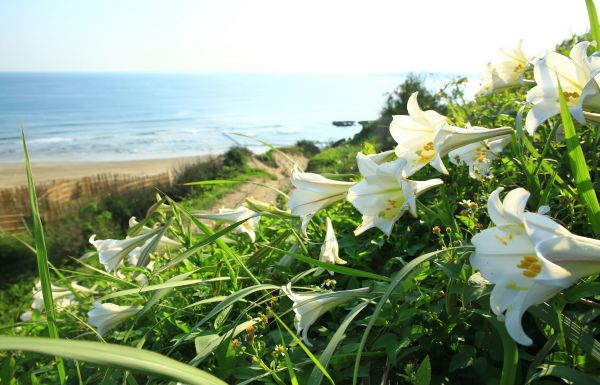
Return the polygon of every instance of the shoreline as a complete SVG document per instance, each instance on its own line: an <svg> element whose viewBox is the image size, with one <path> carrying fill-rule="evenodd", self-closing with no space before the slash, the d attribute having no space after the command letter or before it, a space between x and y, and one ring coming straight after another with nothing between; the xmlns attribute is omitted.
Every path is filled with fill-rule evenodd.
<svg viewBox="0 0 600 385"><path fill-rule="evenodd" d="M204 162L219 155L217 154L190 156L168 158L160 158L141 160L86 162L32 162L33 177L37 185L60 180L72 180L100 174L115 174L139 176L145 176L156 175L172 171L187 164ZM0 188L9 188L27 185L25 162L19 163L0 163Z"/></svg>

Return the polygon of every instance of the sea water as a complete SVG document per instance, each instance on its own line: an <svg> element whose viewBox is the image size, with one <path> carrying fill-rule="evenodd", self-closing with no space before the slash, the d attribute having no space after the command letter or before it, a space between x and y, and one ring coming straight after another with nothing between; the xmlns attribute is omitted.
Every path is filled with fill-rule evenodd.
<svg viewBox="0 0 600 385"><path fill-rule="evenodd" d="M376 119L388 93L405 80L405 75L290 75L244 74L144 74L122 73L0 73L0 162L19 162L23 160L21 141L21 126L25 131L30 155L33 161L112 161L160 158L219 153L236 144L243 144L258 153L266 148L255 140L236 135L241 134L268 142L276 146L289 145L305 138L323 144L350 137L360 130L360 126L340 127L332 125L332 121L355 121ZM429 86L439 87L453 76L447 75L425 76Z"/></svg>

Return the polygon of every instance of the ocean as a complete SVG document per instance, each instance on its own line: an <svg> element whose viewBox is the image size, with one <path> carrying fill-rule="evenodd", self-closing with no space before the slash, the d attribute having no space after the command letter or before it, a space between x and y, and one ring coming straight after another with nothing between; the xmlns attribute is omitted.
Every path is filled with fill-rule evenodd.
<svg viewBox="0 0 600 385"><path fill-rule="evenodd" d="M258 153L266 149L255 140L235 135L237 133L257 138L277 146L292 144L301 139L308 139L323 144L350 137L360 130L360 126L336 127L331 121L357 121L375 119L386 98L385 93L391 91L405 79L404 75L279 75L253 74L144 74L122 73L0 73L0 162L23 162L20 132L22 126L25 130L30 156L33 161L46 162L139 160L219 153L236 144L241 144ZM453 76L447 75L428 76L428 86L438 88Z"/></svg>

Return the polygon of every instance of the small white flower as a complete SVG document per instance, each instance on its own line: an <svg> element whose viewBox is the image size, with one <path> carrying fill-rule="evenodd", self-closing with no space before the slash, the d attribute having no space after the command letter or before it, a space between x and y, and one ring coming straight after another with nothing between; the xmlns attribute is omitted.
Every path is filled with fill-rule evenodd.
<svg viewBox="0 0 600 385"><path fill-rule="evenodd" d="M308 340L308 332L311 325L314 324L319 317L330 310L351 299L361 296L365 293L371 290L366 288L333 292L317 293L310 293L297 294L292 291L290 282L286 286L282 286L281 289L293 302L293 309L295 313L294 324L298 334L302 331L302 339L308 346L312 346Z"/></svg>
<svg viewBox="0 0 600 385"><path fill-rule="evenodd" d="M325 239L321 247L320 256L319 258L320 262L332 264L346 264L347 262L339 257L339 247L332 224L331 220L328 216L326 219L326 234ZM314 274L316 276L321 274L325 270L321 268L317 268ZM332 271L328 272L333 275Z"/></svg>
<svg viewBox="0 0 600 385"><path fill-rule="evenodd" d="M533 342L525 333L522 327L521 320L524 313L529 307L544 302L562 290L572 285L580 278L600 272L600 241L575 235L546 216L537 213L525 212L525 206L530 194L524 189L520 188L510 191L502 202L498 196L503 189L499 188L490 195L488 202L488 211L490 218L496 226L482 231L471 240L476 249L470 258L472 266L480 271L484 278L495 284L490 299L490 305L494 313L505 318L505 325L510 336L517 342L524 345L529 345Z"/></svg>
<svg viewBox="0 0 600 385"><path fill-rule="evenodd" d="M93 304L94 308L88 312L88 323L91 325L96 327L99 334L103 335L139 312L143 308L140 306L121 306L110 303L106 303L94 302Z"/></svg>
<svg viewBox="0 0 600 385"><path fill-rule="evenodd" d="M568 58L556 52L550 52L534 64L534 77L537 85L527 93L527 101L533 105L526 118L526 130L533 136L537 127L553 116L560 112L558 80L560 82L566 102L572 115L579 123L586 124L582 105L588 101L594 105L594 99L598 99L598 87L594 78L600 71L600 54L596 53L591 56L586 55L590 43L584 40L573 47Z"/></svg>
<svg viewBox="0 0 600 385"><path fill-rule="evenodd" d="M221 208L217 214L196 214L197 217L214 220L219 222L234 223L246 219L248 219L234 230L237 232L246 233L250 238L252 242L255 242L256 236L256 232L259 223L260 217L252 217L257 214L257 213L244 206L241 206L235 209Z"/></svg>
<svg viewBox="0 0 600 385"><path fill-rule="evenodd" d="M442 179L433 179L426 181L413 181L406 179L402 176L406 161L402 159L398 159L391 162L377 163L387 159L388 152L374 155L365 155L358 152L357 159L359 169L364 179L349 189L347 199L362 215L362 223L354 232L356 236L371 228L376 227L383 231L386 235L390 235L394 224L407 210L415 217L417 216L416 203L417 196L434 187L443 183Z"/></svg>
<svg viewBox="0 0 600 385"><path fill-rule="evenodd" d="M478 94L483 95L514 86L523 85L523 75L529 62L533 57L522 50L522 40L519 40L514 48L510 50L500 49L499 54L499 62L494 66L490 63L487 67L487 71L483 75L483 81L482 86Z"/></svg>
<svg viewBox="0 0 600 385"><path fill-rule="evenodd" d="M339 181L328 179L318 174L303 172L296 167L292 170L291 182L295 188L292 192L288 202L288 206L291 211L292 215L297 216L302 218L302 230L304 234L308 223L314 214L320 210L344 199L348 190L355 183Z"/></svg>
<svg viewBox="0 0 600 385"><path fill-rule="evenodd" d="M491 162L498 157L500 153L507 144L511 142L511 136L508 135L494 139L470 144L451 151L448 155L451 162L457 165L464 164L468 165L470 178L479 179L483 177L491 177L490 168Z"/></svg>
<svg viewBox="0 0 600 385"><path fill-rule="evenodd" d="M409 115L399 115L393 116L393 120L390 126L390 133L398 144L395 151L398 158L406 159L407 163L403 170L404 177L408 177L429 163L442 174L449 174L441 159L454 149L470 144L508 134L513 130L508 127L489 129L478 127L460 128L449 125L445 117L432 110L422 111L419 106L417 100L418 91L410 96L407 105Z"/></svg>

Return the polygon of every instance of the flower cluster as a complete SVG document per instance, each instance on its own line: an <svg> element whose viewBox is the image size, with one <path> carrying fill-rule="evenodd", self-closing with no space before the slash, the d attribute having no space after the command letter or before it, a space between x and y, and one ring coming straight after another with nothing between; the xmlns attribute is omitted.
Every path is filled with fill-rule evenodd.
<svg viewBox="0 0 600 385"><path fill-rule="evenodd" d="M253 199L236 208L222 208L216 213L190 213L190 223L199 228L207 223L230 224L230 231L243 234L238 239L250 240L244 252L255 249L255 255L261 255L260 242L266 235L260 217L266 215L284 219L295 239L293 245L277 264L276 269L289 269L301 246L313 233L324 234L318 240L321 246L315 269L304 272L279 289L291 301L296 331L310 347L309 329L322 315L351 300L371 301L374 286L348 290L322 290L298 292L292 286L299 278L330 273L320 288L334 289L336 282L330 277L350 270L339 265L351 264L352 258L345 260L334 227L342 224L339 219L317 214L335 204L350 204L361 216L352 226L354 237L377 229L390 238L399 219L407 212L416 219L421 207L416 201L425 193L443 184L450 174L449 165L468 166L469 176L483 187L493 183L492 163L516 136L512 127L480 127L464 124L456 125L445 116L433 110L423 110L418 101L418 91L407 99L407 115L394 115L389 127L389 135L395 142L395 147L379 153L356 153L356 166L361 175L350 181L340 181L294 167L291 171L292 190L287 203L288 211ZM477 286L494 285L490 298L490 309L504 322L509 335L519 344L528 345L534 343L523 328L522 319L527 309L548 300L583 277L600 273L600 241L576 235L546 215L549 209L541 206L536 213L525 210L531 193L517 186L501 200L502 187L498 187L488 196L487 213L494 226L484 229L483 223L472 221L471 242L474 248L469 260L476 272L468 281ZM582 123L600 109L600 53L588 54L589 42L580 42L573 47L568 57L555 52L547 53L536 60L522 50L520 41L513 50L501 50L499 63L488 66L479 95L483 98L496 91L527 84L526 69L532 67L535 84L525 96L530 108L524 125L530 136L547 120L560 112L559 88L575 120ZM169 224L150 228L131 218L128 238L97 240L93 234L89 241L96 248L99 262L114 280L128 278L123 272L136 271L136 281L143 286L152 278L154 261L168 258L171 251L178 250L199 234L175 240L176 231L167 232ZM87 320L102 336L128 319L139 318L149 306L119 305L94 301ZM78 295L90 295L96 292L73 283L67 288L51 286L57 309L67 309L77 304ZM31 309L20 318L27 322L44 308L41 291L36 284ZM460 203L470 219L481 205L464 198ZM436 240L446 238L453 230L445 225L431 227ZM276 355L286 356L286 346L277 344L274 349ZM155 294L160 298L166 283L162 282ZM253 325L246 341L254 340L255 330ZM237 349L242 342L233 338L230 345ZM196 229L189 225L188 231L191 235ZM428 179L422 176L432 174L437 177ZM237 279L237 271L228 278ZM207 229L202 235L213 236ZM273 307L278 297L271 297ZM263 324L270 320L263 315ZM281 281L272 289L278 290Z"/></svg>

